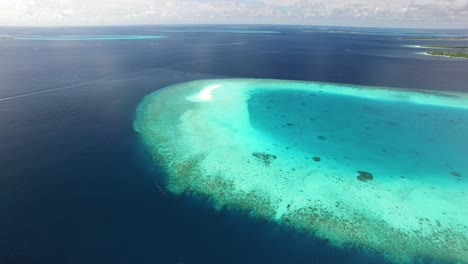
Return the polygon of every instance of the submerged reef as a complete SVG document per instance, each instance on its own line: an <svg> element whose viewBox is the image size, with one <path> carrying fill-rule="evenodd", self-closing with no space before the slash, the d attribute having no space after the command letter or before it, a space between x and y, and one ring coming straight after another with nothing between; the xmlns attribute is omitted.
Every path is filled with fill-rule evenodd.
<svg viewBox="0 0 468 264"><path fill-rule="evenodd" d="M357 177L357 179L364 182L368 181L373 180L374 177L373 176L371 173L364 171L356 171L360 174Z"/></svg>
<svg viewBox="0 0 468 264"><path fill-rule="evenodd" d="M270 166L271 162L277 158L276 155L274 155L262 152L253 152L252 155L263 162L266 166Z"/></svg>
<svg viewBox="0 0 468 264"><path fill-rule="evenodd" d="M379 253L395 263L411 263L417 259L428 259L436 263L468 263L468 182L462 175L468 174L468 165L464 157L468 156L468 123L449 120L468 120L468 95L464 93L424 91L293 81L242 79L197 80L167 87L146 96L138 107L134 128L139 134L152 158L167 174L167 190L174 194L193 193L207 198L218 208L226 207L250 212L257 217L314 234L340 248L348 247Z"/></svg>

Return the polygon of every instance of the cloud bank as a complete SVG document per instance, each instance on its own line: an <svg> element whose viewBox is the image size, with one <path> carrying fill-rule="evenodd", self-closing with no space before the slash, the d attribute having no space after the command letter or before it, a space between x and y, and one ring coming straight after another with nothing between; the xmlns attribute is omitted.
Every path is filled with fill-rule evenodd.
<svg viewBox="0 0 468 264"><path fill-rule="evenodd" d="M372 26L415 27L468 27L468 0L446 0L442 1L430 0L308 0L98 0L0 0L0 25L19 26L32 25L55 26L82 25L160 24L177 23L258 23L291 24L337 25Z"/></svg>

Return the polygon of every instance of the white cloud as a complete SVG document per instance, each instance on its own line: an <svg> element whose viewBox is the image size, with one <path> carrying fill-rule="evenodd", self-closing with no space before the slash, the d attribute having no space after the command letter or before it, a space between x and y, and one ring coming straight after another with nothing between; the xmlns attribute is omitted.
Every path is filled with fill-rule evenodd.
<svg viewBox="0 0 468 264"><path fill-rule="evenodd" d="M0 0L0 25L78 25L111 24L188 23L278 23L313 24L335 24L377 26L463 26L468 27L468 0L446 0L442 1L430 0L317 0L112 0Z"/></svg>

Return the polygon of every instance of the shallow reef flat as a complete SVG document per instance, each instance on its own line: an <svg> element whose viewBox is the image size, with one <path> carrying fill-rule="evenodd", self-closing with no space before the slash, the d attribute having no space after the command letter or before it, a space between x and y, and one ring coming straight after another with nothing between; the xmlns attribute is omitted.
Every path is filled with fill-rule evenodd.
<svg viewBox="0 0 468 264"><path fill-rule="evenodd" d="M442 263L468 263L468 191L468 161L468 94L461 93L357 86L295 81L244 79L197 80L171 86L147 95L138 108L134 126L154 159L167 173L167 189L176 194L193 193L209 198L218 208L225 207L247 211L259 217L314 234L330 241L337 247L350 247L382 254L395 263L410 263L420 258Z"/></svg>

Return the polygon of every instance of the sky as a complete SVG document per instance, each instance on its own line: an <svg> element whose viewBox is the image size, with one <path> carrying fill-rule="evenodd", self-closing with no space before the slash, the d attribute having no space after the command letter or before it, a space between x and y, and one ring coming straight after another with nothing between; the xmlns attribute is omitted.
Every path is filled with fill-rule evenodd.
<svg viewBox="0 0 468 264"><path fill-rule="evenodd" d="M0 0L0 26L68 26L113 25L163 24L288 24L346 26L388 27L400 27L459 28L468 28L468 0Z"/></svg>

